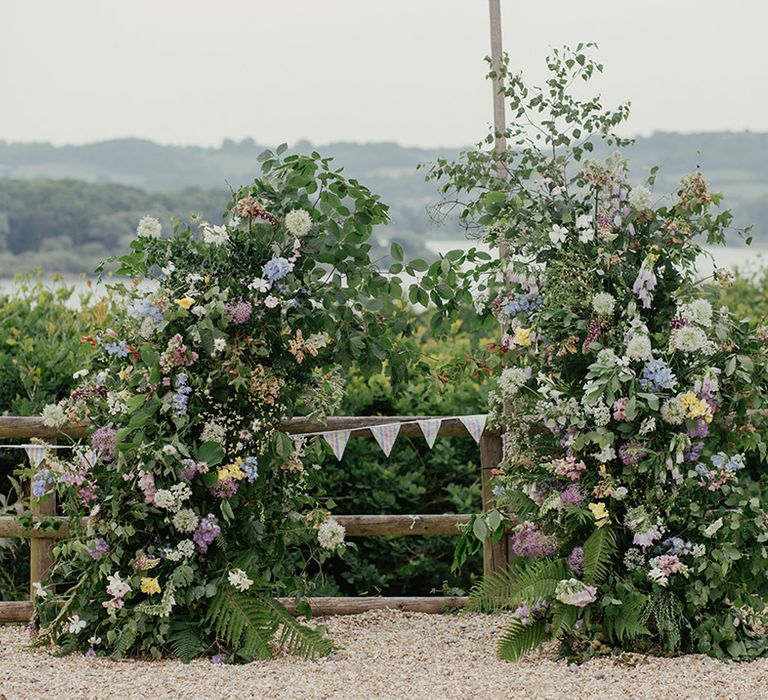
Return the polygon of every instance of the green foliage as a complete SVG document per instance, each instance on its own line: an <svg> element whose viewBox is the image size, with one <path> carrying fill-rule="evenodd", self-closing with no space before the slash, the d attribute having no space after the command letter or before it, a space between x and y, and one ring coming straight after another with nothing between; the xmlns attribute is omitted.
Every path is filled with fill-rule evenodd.
<svg viewBox="0 0 768 700"><path fill-rule="evenodd" d="M684 614L684 607L679 597L673 591L654 591L643 610L642 623L652 626L660 638L665 649L672 651L679 649L684 631L690 629L690 625Z"/></svg>
<svg viewBox="0 0 768 700"><path fill-rule="evenodd" d="M180 621L172 623L168 639L168 643L173 653L184 663L188 663L203 654L207 646L203 640L200 633L200 625L199 621Z"/></svg>
<svg viewBox="0 0 768 700"><path fill-rule="evenodd" d="M538 647L552 637L546 621L541 620L529 625L523 625L519 620L513 620L504 631L498 642L497 651L499 658L509 661L516 660L526 653Z"/></svg>
<svg viewBox="0 0 768 700"><path fill-rule="evenodd" d="M584 561L583 566L583 580L589 584L603 584L610 573L617 547L616 538L612 528L605 526L597 529L588 537L583 546Z"/></svg>

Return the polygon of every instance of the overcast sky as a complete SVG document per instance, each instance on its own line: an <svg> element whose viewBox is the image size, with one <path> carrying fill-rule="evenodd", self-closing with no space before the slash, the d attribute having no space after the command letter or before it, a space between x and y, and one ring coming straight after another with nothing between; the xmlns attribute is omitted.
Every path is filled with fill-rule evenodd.
<svg viewBox="0 0 768 700"><path fill-rule="evenodd" d="M306 138L318 144L333 141L391 141L420 146L460 146L483 138L491 117L491 94L482 58L489 52L487 1L477 0L0 0L0 141L50 140L61 145L134 135L166 143L218 145L223 139L251 137L263 145ZM629 132L739 130L768 131L768 57L765 46L768 5L764 0L537 0L502 0L504 45L514 65L540 79L544 56L551 46L596 40L606 69L599 86L609 105L628 98L633 104Z"/></svg>

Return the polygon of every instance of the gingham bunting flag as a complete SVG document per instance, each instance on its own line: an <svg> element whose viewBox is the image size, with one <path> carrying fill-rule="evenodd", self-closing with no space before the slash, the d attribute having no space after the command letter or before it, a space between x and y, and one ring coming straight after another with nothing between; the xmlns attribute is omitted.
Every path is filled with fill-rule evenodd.
<svg viewBox="0 0 768 700"><path fill-rule="evenodd" d="M400 423L389 424L374 426L370 427L371 432L382 450L387 457L389 456L400 430Z"/></svg>
<svg viewBox="0 0 768 700"><path fill-rule="evenodd" d="M437 419L418 420L418 424L427 443L430 449L432 449L441 426L443 420Z"/></svg>
<svg viewBox="0 0 768 700"><path fill-rule="evenodd" d="M459 418L462 423L476 442L479 443L487 421L487 415L472 415L468 416L459 416Z"/></svg>
<svg viewBox="0 0 768 700"><path fill-rule="evenodd" d="M334 431L322 434L327 443L331 446L332 451L339 461L342 459L351 431L349 430L343 430L339 431Z"/></svg>
<svg viewBox="0 0 768 700"><path fill-rule="evenodd" d="M23 446L23 447L29 458L31 464L34 468L38 468L43 459L45 454L45 446L36 444L28 444Z"/></svg>

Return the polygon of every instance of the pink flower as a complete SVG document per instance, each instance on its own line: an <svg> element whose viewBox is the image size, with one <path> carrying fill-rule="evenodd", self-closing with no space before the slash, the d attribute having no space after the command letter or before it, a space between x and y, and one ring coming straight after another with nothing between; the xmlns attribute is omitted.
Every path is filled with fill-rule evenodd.
<svg viewBox="0 0 768 700"><path fill-rule="evenodd" d="M271 309L276 307L279 303L279 299L273 295L269 295L265 298L264 303L266 307Z"/></svg>

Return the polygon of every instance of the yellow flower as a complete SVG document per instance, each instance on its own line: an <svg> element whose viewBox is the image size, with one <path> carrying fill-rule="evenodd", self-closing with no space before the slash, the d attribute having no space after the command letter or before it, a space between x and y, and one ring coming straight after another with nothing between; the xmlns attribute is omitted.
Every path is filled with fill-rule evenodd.
<svg viewBox="0 0 768 700"><path fill-rule="evenodd" d="M132 368L133 367L129 366L122 369L118 372L118 376L120 380L125 381L127 381L129 377Z"/></svg>
<svg viewBox="0 0 768 700"><path fill-rule="evenodd" d="M520 346L527 347L532 344L532 329L519 327L514 330L514 343Z"/></svg>
<svg viewBox="0 0 768 700"><path fill-rule="evenodd" d="M158 577L142 577L140 583L140 588L141 592L149 595L158 594L161 592L161 588L158 582Z"/></svg>
<svg viewBox="0 0 768 700"><path fill-rule="evenodd" d="M609 515L604 502L599 502L597 503L592 503L588 504L588 508L592 513L595 520L596 527L601 527L609 522Z"/></svg>
<svg viewBox="0 0 768 700"><path fill-rule="evenodd" d="M696 419L700 418L704 419L706 423L711 423L713 417L712 408L704 399L699 399L695 392L690 391L680 395L680 403L686 411L686 417L690 419Z"/></svg>
<svg viewBox="0 0 768 700"><path fill-rule="evenodd" d="M222 481L228 479L242 480L247 476L241 468L241 464L243 463L243 458L237 458L234 462L217 470L218 481Z"/></svg>
<svg viewBox="0 0 768 700"><path fill-rule="evenodd" d="M187 310L195 303L193 298L186 296L180 299L175 299L174 302L179 306Z"/></svg>

